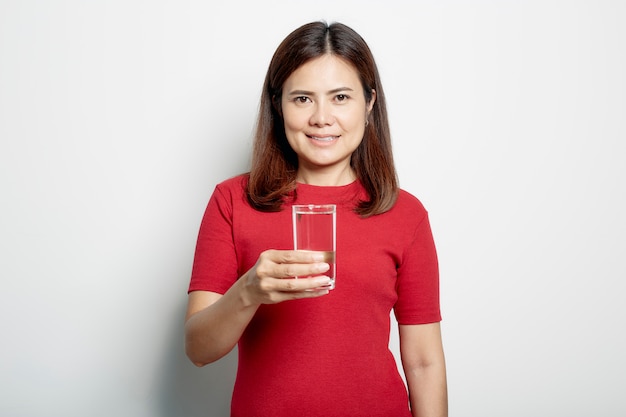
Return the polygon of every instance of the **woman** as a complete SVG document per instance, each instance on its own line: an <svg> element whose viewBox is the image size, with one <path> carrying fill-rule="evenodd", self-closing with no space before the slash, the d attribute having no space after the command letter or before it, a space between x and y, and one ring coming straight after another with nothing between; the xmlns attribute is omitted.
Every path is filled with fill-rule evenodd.
<svg viewBox="0 0 626 417"><path fill-rule="evenodd" d="M372 54L363 39L346 25L315 22L296 29L279 45L270 64L264 84L250 172L218 184L211 198L200 228L190 287L185 329L187 355L198 367L220 359L238 345L239 365L232 399L231 416L368 416L447 416L446 375L440 328L438 264L426 211L417 199L397 186L383 89ZM292 246L291 211L292 204L337 204L337 287L330 292L322 254L289 250ZM399 324L401 356L408 387L408 394L388 346L392 308Z"/></svg>

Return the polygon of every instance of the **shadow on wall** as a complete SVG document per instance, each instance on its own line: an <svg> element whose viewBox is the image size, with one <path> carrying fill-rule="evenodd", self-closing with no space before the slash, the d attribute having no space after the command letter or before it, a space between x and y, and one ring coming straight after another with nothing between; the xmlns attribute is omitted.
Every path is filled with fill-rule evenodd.
<svg viewBox="0 0 626 417"><path fill-rule="evenodd" d="M194 366L185 355L184 349L182 320L176 320L168 333L171 335L170 340L163 363L162 379L158 391L159 397L156 401L156 416L161 417L226 417L230 415L230 405L232 390L236 374L237 360L237 353L236 348L225 357L214 363L201 368ZM185 305L181 305L177 317L183 318Z"/></svg>

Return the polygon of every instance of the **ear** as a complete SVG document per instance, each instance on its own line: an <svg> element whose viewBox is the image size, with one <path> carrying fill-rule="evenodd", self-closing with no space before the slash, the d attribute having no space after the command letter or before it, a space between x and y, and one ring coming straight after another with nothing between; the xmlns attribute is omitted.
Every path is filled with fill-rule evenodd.
<svg viewBox="0 0 626 417"><path fill-rule="evenodd" d="M371 98L367 104L367 113L368 117L372 109L376 100L376 92L373 88L371 91Z"/></svg>
<svg viewBox="0 0 626 417"><path fill-rule="evenodd" d="M281 118L282 116L282 104L280 98L275 95L272 95L271 100L272 105L273 107L279 115Z"/></svg>

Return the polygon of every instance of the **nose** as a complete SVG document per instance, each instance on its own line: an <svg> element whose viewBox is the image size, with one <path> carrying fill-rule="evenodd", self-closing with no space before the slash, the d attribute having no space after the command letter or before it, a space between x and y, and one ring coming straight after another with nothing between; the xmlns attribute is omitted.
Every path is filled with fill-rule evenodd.
<svg viewBox="0 0 626 417"><path fill-rule="evenodd" d="M323 126L332 125L334 122L334 118L331 105L327 103L323 102L318 102L314 107L314 109L310 119L310 124L314 126Z"/></svg>

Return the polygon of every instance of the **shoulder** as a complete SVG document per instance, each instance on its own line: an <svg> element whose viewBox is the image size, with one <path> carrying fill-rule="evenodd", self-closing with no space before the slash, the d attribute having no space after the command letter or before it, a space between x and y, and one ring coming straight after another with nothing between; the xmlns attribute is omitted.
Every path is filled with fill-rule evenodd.
<svg viewBox="0 0 626 417"><path fill-rule="evenodd" d="M248 174L240 174L235 176L231 177L220 182L216 185L214 193L216 194L233 197L245 195L245 191L249 178Z"/></svg>
<svg viewBox="0 0 626 417"><path fill-rule="evenodd" d="M245 191L248 179L248 174L241 174L229 178L218 183L215 187L210 199L221 206L228 207L238 206L242 204L246 204L246 193Z"/></svg>
<svg viewBox="0 0 626 417"><path fill-rule="evenodd" d="M217 184L216 188L220 190L230 190L241 191L245 190L248 181L249 175L247 174L240 174L229 178L222 181Z"/></svg>
<svg viewBox="0 0 626 417"><path fill-rule="evenodd" d="M420 200L416 196L405 190L399 189L396 201L390 210L373 217L374 221L384 222L388 224L394 224L401 225L402 232L406 232L410 234L428 217L428 212Z"/></svg>
<svg viewBox="0 0 626 417"><path fill-rule="evenodd" d="M403 189L399 189L398 193L398 197L396 202L392 209L403 213L408 211L414 215L426 215L427 211L425 207L419 199L414 195L407 191Z"/></svg>

